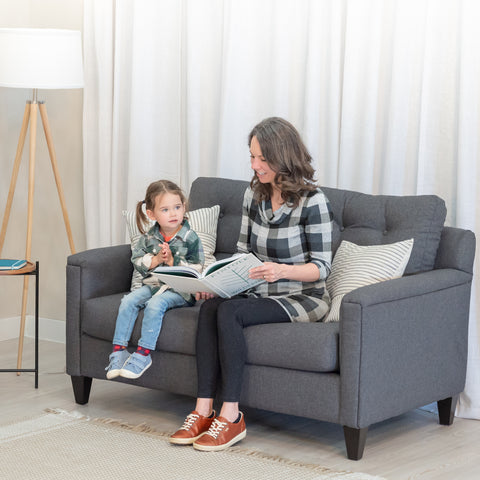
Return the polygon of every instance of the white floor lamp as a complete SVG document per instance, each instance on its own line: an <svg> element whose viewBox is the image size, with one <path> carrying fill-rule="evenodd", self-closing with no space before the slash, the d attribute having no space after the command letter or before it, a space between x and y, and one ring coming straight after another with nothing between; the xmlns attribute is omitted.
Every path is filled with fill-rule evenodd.
<svg viewBox="0 0 480 480"><path fill-rule="evenodd" d="M68 30L19 28L0 28L0 87L33 89L33 100L27 100L17 148L6 206L0 233L0 257L3 248L27 131L30 124L27 231L25 259L31 261L33 206L35 175L35 161L37 118L37 111L39 109L59 197L71 252L75 253L73 240L51 132L48 120L45 102L37 100L37 89L70 89L83 87L83 72L81 32ZM21 368L29 276L24 276L17 368Z"/></svg>

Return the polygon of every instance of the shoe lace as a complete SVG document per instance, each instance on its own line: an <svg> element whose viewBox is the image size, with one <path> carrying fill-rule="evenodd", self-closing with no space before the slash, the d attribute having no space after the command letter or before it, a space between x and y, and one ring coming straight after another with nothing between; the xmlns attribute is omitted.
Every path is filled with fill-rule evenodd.
<svg viewBox="0 0 480 480"><path fill-rule="evenodd" d="M217 419L215 419L207 432L207 435L209 435L215 439L218 437L218 436L227 425L227 423L226 422L222 422Z"/></svg>
<svg viewBox="0 0 480 480"><path fill-rule="evenodd" d="M199 415L191 413L191 414L188 415L185 420L184 423L180 429L182 430L186 430L188 431L199 418Z"/></svg>

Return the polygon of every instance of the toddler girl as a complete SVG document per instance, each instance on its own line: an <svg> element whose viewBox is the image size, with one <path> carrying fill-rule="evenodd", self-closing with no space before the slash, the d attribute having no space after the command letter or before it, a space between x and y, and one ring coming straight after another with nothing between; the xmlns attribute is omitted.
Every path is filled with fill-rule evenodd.
<svg viewBox="0 0 480 480"><path fill-rule="evenodd" d="M150 352L155 349L165 312L170 309L194 304L195 300L191 295L178 293L149 274L158 266L188 265L201 271L204 263L204 255L200 240L195 232L191 229L185 217L186 207L186 199L180 188L172 182L165 180L160 180L149 185L145 196L145 200L138 202L136 209L136 223L142 235L133 250L131 260L135 269L144 277L142 286L123 297L119 309L113 341L113 351L109 357L110 363L106 368L107 372L106 376L108 380L120 376L131 379L139 378L152 364ZM141 331L141 337L136 351L130 355L127 348L138 313L143 308L145 309ZM144 230L149 223L143 210L144 203L147 217L156 223L147 231Z"/></svg>

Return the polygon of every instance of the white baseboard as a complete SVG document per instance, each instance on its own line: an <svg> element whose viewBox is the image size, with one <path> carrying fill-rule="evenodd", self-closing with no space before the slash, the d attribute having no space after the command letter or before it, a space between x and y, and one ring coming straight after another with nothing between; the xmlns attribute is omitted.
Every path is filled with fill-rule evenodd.
<svg viewBox="0 0 480 480"><path fill-rule="evenodd" d="M39 339L51 341L59 343L65 343L65 322L63 321L39 317ZM20 316L16 317L0 319L0 341L14 338L18 338L20 327ZM35 334L35 330L34 315L27 315L25 325L25 337L34 338Z"/></svg>

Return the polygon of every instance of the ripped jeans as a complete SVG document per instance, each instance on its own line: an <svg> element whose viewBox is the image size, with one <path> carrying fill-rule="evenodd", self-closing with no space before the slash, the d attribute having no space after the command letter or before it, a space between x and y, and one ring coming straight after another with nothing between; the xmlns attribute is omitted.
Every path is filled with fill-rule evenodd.
<svg viewBox="0 0 480 480"><path fill-rule="evenodd" d="M159 336L164 316L167 310L178 307L189 305L187 301L179 294L171 290L167 290L160 294L153 295L149 286L144 285L124 296L120 304L113 341L114 345L128 346L137 317L140 309L145 308L141 331L141 337L137 345L150 350L155 350L158 337Z"/></svg>

